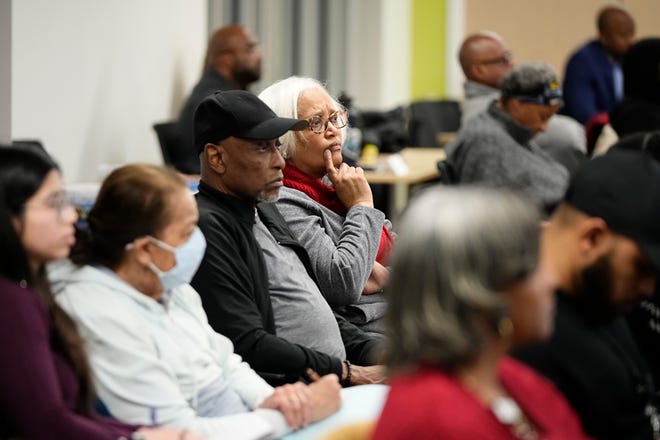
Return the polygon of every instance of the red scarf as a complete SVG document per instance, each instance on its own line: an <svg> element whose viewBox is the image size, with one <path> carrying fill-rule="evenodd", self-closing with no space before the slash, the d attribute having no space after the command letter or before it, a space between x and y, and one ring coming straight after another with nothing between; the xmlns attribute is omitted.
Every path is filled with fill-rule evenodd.
<svg viewBox="0 0 660 440"><path fill-rule="evenodd" d="M343 217L347 215L347 210L338 197L334 187L327 185L321 181L313 178L302 172L288 161L283 171L283 182L285 186L301 191L317 202ZM391 232L383 225L376 261L386 266L387 261L391 250L393 239Z"/></svg>

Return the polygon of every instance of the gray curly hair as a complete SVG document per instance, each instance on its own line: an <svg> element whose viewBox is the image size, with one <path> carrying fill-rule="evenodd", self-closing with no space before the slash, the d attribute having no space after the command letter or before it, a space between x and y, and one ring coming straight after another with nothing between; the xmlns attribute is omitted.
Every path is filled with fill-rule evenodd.
<svg viewBox="0 0 660 440"><path fill-rule="evenodd" d="M502 80L500 84L501 95L503 100L522 95L527 96L543 95L551 84L558 86L557 77L552 67L546 63L542 62L531 62L527 63L522 63L513 68Z"/></svg>
<svg viewBox="0 0 660 440"><path fill-rule="evenodd" d="M442 187L429 190L413 201L404 215L391 263L391 278L387 288L388 310L386 317L388 340L385 352L385 361L392 370L410 368L422 364L435 366L448 371L454 371L472 361L481 350L485 342L484 328L496 331L498 323L507 313L504 297L498 293L532 273L538 264L540 225L540 211L534 204L522 195L506 191L472 187Z"/></svg>

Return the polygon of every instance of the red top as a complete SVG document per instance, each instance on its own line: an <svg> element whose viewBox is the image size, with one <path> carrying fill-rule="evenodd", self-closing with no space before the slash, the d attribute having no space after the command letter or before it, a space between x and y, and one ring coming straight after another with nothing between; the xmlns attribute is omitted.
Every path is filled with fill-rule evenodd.
<svg viewBox="0 0 660 440"><path fill-rule="evenodd" d="M494 414L479 401L454 378L436 369L422 367L415 374L396 377L392 382L391 389L372 438L380 440L384 439L503 440L516 440L508 426L498 421ZM551 383L526 366L508 357L500 362L498 370L499 379L506 390L525 414L539 430L539 440L576 440L589 438L584 432L577 417L563 396Z"/></svg>

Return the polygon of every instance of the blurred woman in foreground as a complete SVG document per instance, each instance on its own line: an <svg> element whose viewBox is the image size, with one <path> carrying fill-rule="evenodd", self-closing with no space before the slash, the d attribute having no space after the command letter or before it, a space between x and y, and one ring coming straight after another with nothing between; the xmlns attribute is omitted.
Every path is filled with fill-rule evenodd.
<svg viewBox="0 0 660 440"><path fill-rule="evenodd" d="M552 332L554 304L552 276L539 261L540 213L531 203L515 194L485 189L447 187L428 191L412 204L404 216L393 259L391 280L386 292L390 307L386 319L389 338L387 361L394 375L391 390L374 434L375 439L580 439L585 438L578 419L563 397L554 386L527 367L508 357L507 353L512 347L546 339Z"/></svg>

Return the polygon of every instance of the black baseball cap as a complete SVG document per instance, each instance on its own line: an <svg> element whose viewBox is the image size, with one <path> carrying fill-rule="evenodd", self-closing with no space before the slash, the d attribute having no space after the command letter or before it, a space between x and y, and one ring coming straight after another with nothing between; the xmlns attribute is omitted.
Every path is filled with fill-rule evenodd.
<svg viewBox="0 0 660 440"><path fill-rule="evenodd" d="M656 270L660 271L660 165L647 155L637 151L625 151L619 150L609 152L585 163L576 174L568 188L564 199L566 203L590 216L602 218L612 230L635 241L652 263Z"/></svg>
<svg viewBox="0 0 660 440"><path fill-rule="evenodd" d="M218 91L204 98L196 108L193 119L193 131L194 145L198 153L202 152L207 143L216 143L230 136L248 139L265 140L278 138L289 130L302 130L308 126L308 122L304 120L278 117L269 106L252 93L241 90L232 90L228 91Z"/></svg>

